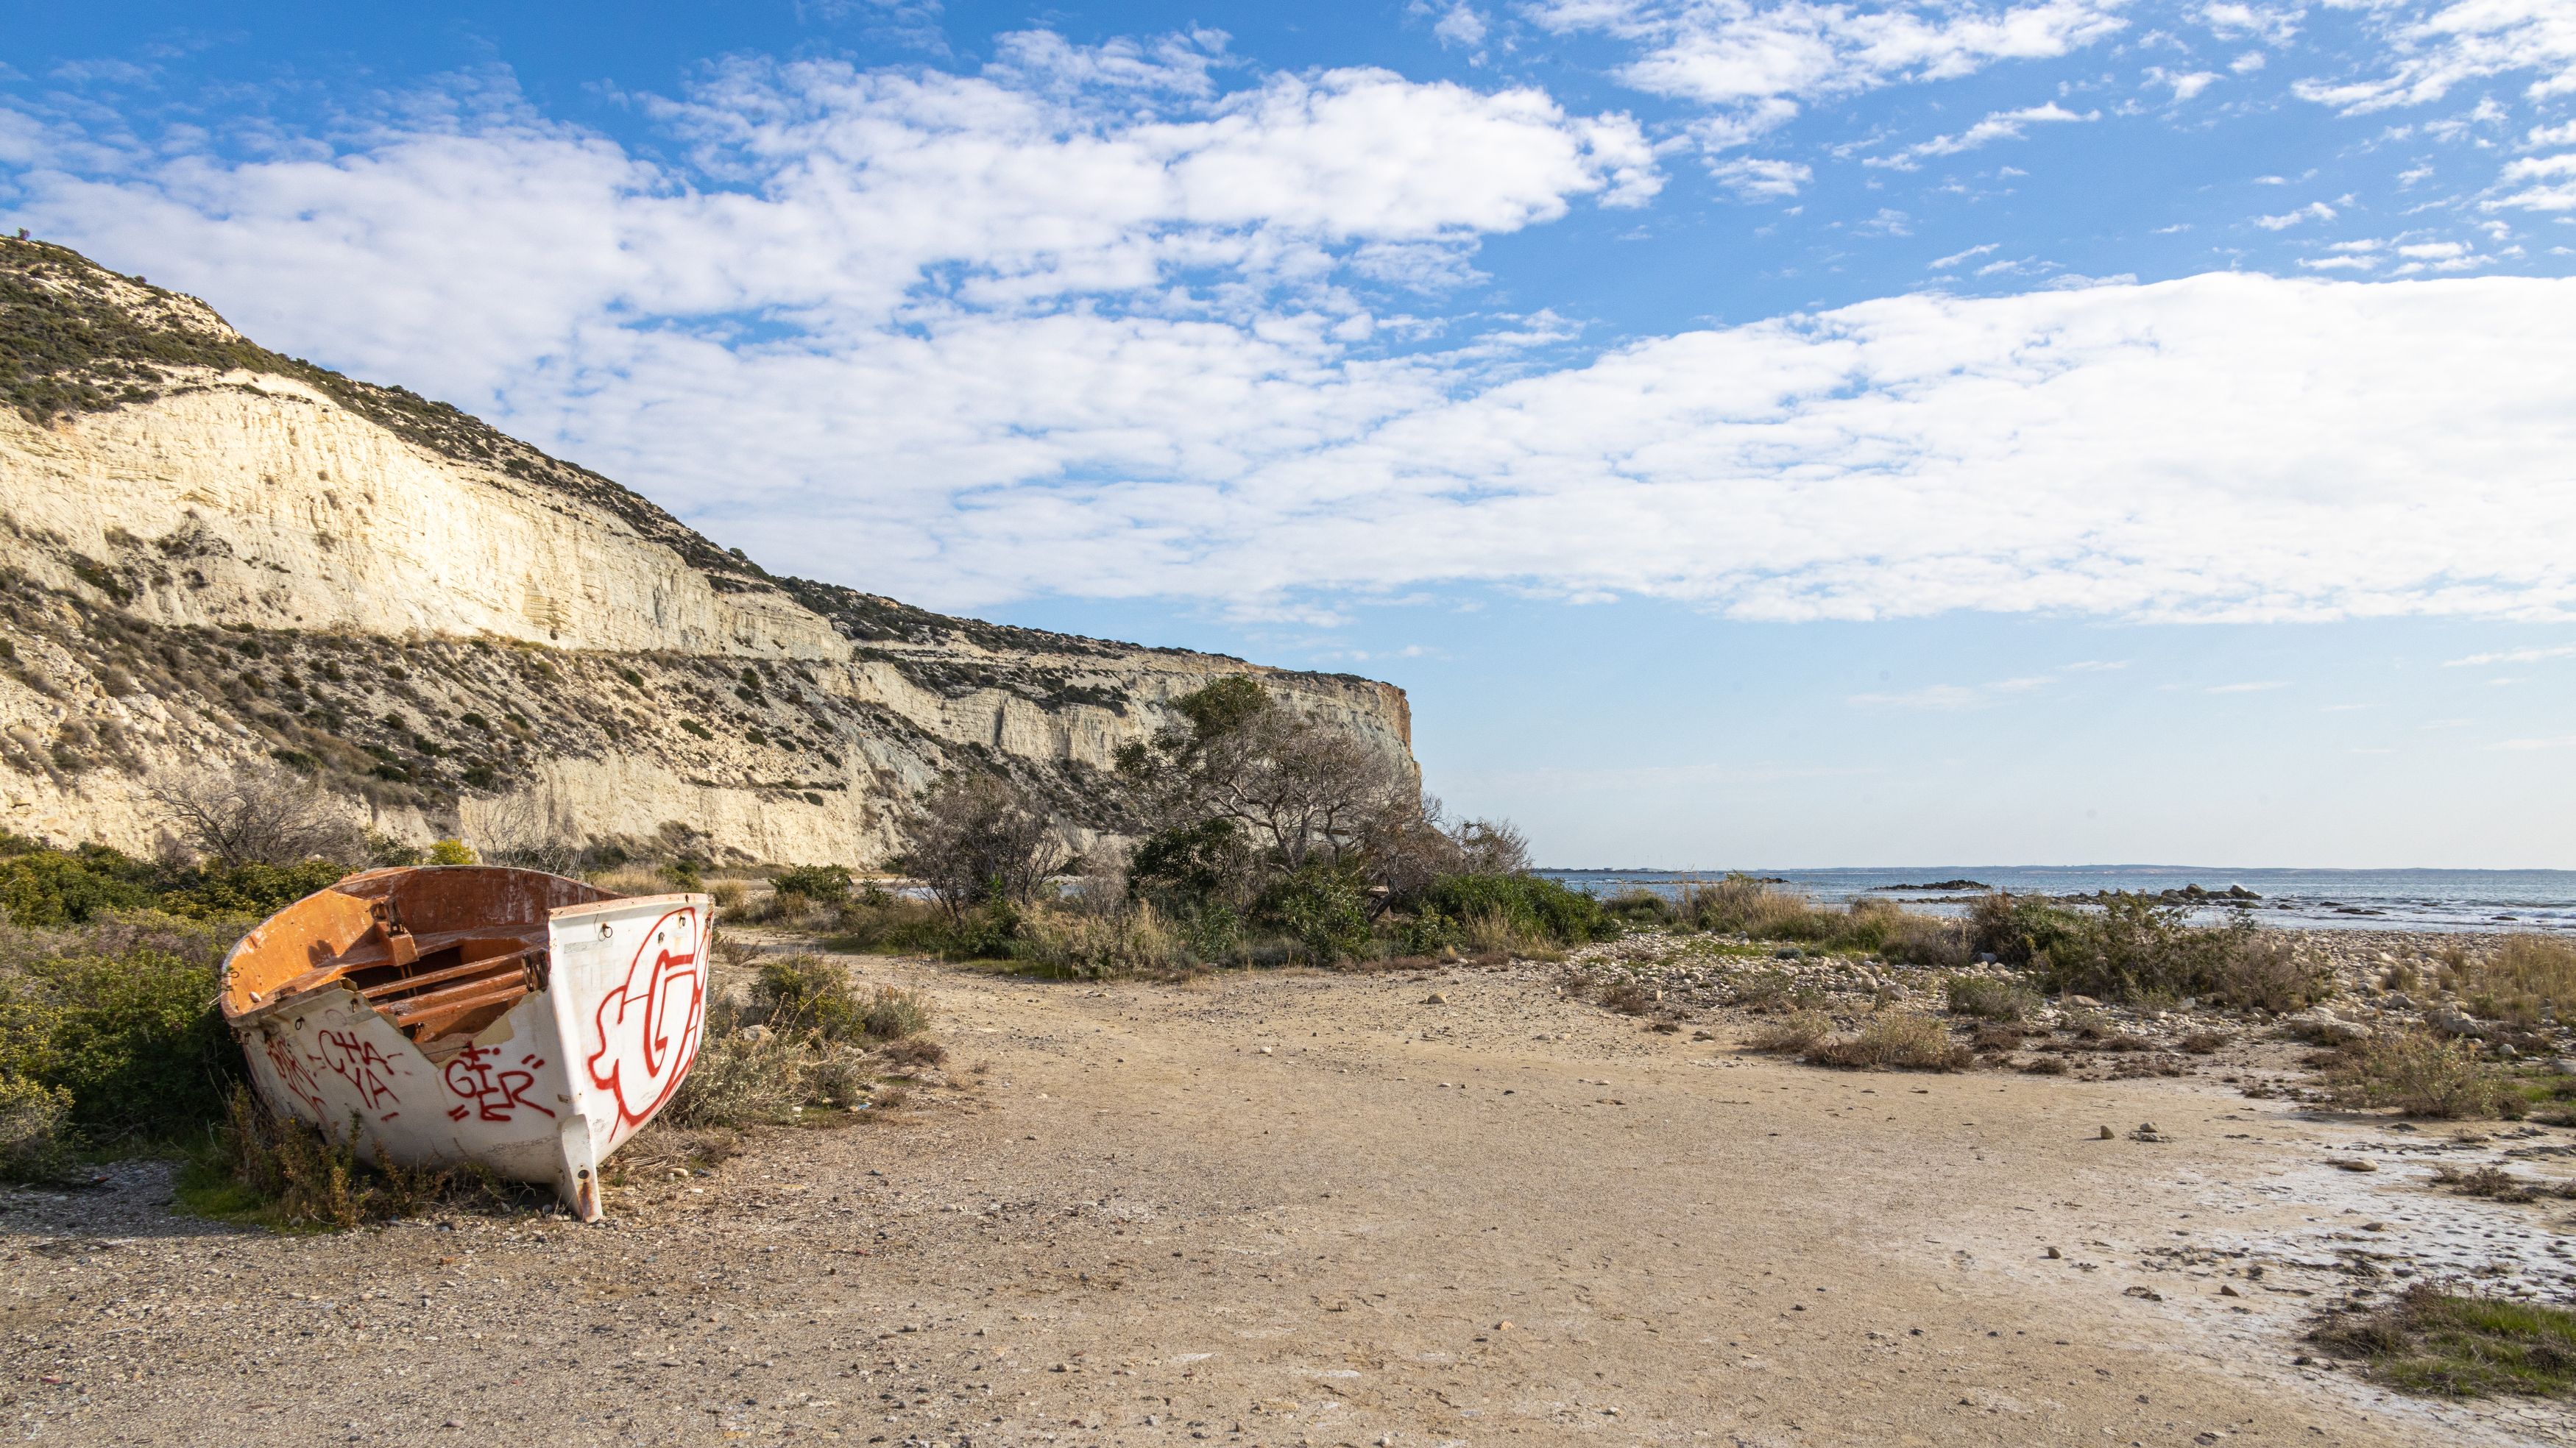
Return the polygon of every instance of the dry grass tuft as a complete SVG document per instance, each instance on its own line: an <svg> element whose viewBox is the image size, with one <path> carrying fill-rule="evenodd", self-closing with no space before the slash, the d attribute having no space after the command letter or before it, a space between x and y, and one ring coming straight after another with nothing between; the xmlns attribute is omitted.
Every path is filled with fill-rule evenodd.
<svg viewBox="0 0 2576 1448"><path fill-rule="evenodd" d="M1629 1016L1643 1016L1651 1013L1658 1004L1658 993L1633 977L1623 977L1603 986L1596 995L1597 1002L1606 1009Z"/></svg>
<svg viewBox="0 0 2576 1448"><path fill-rule="evenodd" d="M1757 1028L1747 1040L1748 1048L1759 1052L1804 1054L1832 1034L1832 1019L1821 1010L1797 1010Z"/></svg>
<svg viewBox="0 0 2576 1448"><path fill-rule="evenodd" d="M1934 1016L1910 1011L1884 1011L1873 1015L1856 1035L1827 1037L1807 1049L1803 1058L1810 1063L1850 1069L1948 1071L1965 1069L1973 1060L1973 1051L1953 1040L1943 1022Z"/></svg>
<svg viewBox="0 0 2576 1448"><path fill-rule="evenodd" d="M2528 1028L2549 1020L2564 1021L2576 1014L2576 940L2526 933L2504 937L2485 957L2467 963L2465 992L2476 1015Z"/></svg>
<svg viewBox="0 0 2576 1448"><path fill-rule="evenodd" d="M1948 1009L1956 1013L1994 1022L2018 1022L2024 1020L2040 1004L2037 994L2019 983L1988 976L1959 975L1950 977L1944 985Z"/></svg>
<svg viewBox="0 0 2576 1448"><path fill-rule="evenodd" d="M2339 1105L2395 1109L2404 1115L2443 1119L2495 1117L2519 1101L2497 1074L2479 1060L2474 1043L2441 1038L2422 1030L2382 1033L2346 1047L2326 1068L2325 1084Z"/></svg>

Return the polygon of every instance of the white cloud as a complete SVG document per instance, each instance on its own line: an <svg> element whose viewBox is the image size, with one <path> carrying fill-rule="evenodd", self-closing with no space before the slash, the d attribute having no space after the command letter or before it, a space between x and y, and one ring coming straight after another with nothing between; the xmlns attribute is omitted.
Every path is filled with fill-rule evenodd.
<svg viewBox="0 0 2576 1448"><path fill-rule="evenodd" d="M2358 9L2385 49L2385 55L2360 78L2338 82L2302 80L2292 88L2300 97L2352 115L2440 100L2454 88L2489 76L2533 72L2524 94L2534 99L2576 92L2576 15L2563 0L2463 0L2440 8L2359 0L2343 0L2345 7Z"/></svg>
<svg viewBox="0 0 2576 1448"><path fill-rule="evenodd" d="M2000 243L1989 242L1973 246L1961 251L1937 259L1928 264L1928 269L1939 270L1951 268L1963 262L1997 250Z"/></svg>
<svg viewBox="0 0 2576 1448"><path fill-rule="evenodd" d="M2211 71L2179 72L2169 71L2161 67L2151 67L2144 73L2150 82L2171 87L2176 103L2187 102L2223 78L2217 73Z"/></svg>
<svg viewBox="0 0 2576 1448"><path fill-rule="evenodd" d="M2266 692L2289 687L2288 681L2273 680L2232 683L2207 687L2203 692L2215 695Z"/></svg>
<svg viewBox="0 0 2576 1448"><path fill-rule="evenodd" d="M1561 33L1599 32L1631 43L1639 54L1618 73L1631 87L1720 109L1731 125L1702 135L1703 142L1735 143L1777 126L1796 114L1799 103L1891 85L1962 77L2000 61L2057 57L2124 29L2124 0L2049 0L1990 8L1941 0L1908 0L1869 8L1797 0L1534 0L1529 11L1538 22Z"/></svg>
<svg viewBox="0 0 2576 1448"><path fill-rule="evenodd" d="M2099 112L2076 113L2052 102L2016 110L1991 113L1960 133L1940 135L1885 157L1864 157L1863 165L1901 170L1916 170L1924 157L1951 155L1981 147L1997 140L2022 140L2029 124L2087 122L2099 119Z"/></svg>
<svg viewBox="0 0 2576 1448"><path fill-rule="evenodd" d="M2443 667L2480 667L2503 663L2531 663L2563 658L2576 658L2576 645L2527 647L2504 651L2482 653L2445 661Z"/></svg>
<svg viewBox="0 0 2576 1448"><path fill-rule="evenodd" d="M2260 216L2254 219L2254 224L2266 230L2278 231L2299 225L2311 220L2332 221L2339 215L2334 208L2322 202L2313 202L2308 205L2283 214Z"/></svg>
<svg viewBox="0 0 2576 1448"><path fill-rule="evenodd" d="M2027 676L1977 685L1938 684L1896 693L1866 693L1849 696L1848 702L1856 706L1942 712L1955 712L1994 707L2017 695L2024 694L2059 682L2049 676Z"/></svg>
<svg viewBox="0 0 2576 1448"><path fill-rule="evenodd" d="M1787 198L1797 195L1801 187L1813 179L1813 170L1806 164L1776 159L1735 158L1712 163L1710 174L1745 198L1764 200Z"/></svg>
<svg viewBox="0 0 2576 1448"><path fill-rule="evenodd" d="M1461 3L1448 8L1433 25L1433 34L1445 46L1453 45L1471 49L1483 43L1489 31L1489 19L1469 5Z"/></svg>
<svg viewBox="0 0 2576 1448"><path fill-rule="evenodd" d="M1359 267L1435 269L1488 235L1617 195L1634 127L1570 116L1532 93L1412 85L1374 71L1269 80L1220 95L1187 53L1026 46L1003 73L966 79L832 67L737 67L659 115L693 163L660 162L503 104L430 129L372 131L337 150L308 139L251 163L172 146L103 154L36 132L56 170L26 172L20 218L117 266L201 292L263 341L447 396L648 493L772 566L958 608L1045 593L1182 597L1301 617L1424 588L1499 585L1569 599L1653 595L1751 619L1870 618L1974 609L2145 618L2576 616L2576 417L2564 404L2576 281L2529 278L2363 285L2228 275L1976 299L1926 294L1628 342L1569 365L1539 359L1575 336L1563 318L1379 315L1356 291Z"/></svg>
<svg viewBox="0 0 2576 1448"><path fill-rule="evenodd" d="M2240 3L2213 3L2200 6L2198 17L2219 40L2231 41L2251 35L2277 47L2288 44L2297 34L2305 10L2295 7L2261 7Z"/></svg>
<svg viewBox="0 0 2576 1448"><path fill-rule="evenodd" d="M2570 121L2554 126L2535 126L2526 135L2524 145L2535 149L2555 145L2576 145L2576 121Z"/></svg>
<svg viewBox="0 0 2576 1448"><path fill-rule="evenodd" d="M2237 56L2230 63L2230 70L2240 75L2251 74L2262 70L2267 63L2267 56L2262 51L2248 51Z"/></svg>

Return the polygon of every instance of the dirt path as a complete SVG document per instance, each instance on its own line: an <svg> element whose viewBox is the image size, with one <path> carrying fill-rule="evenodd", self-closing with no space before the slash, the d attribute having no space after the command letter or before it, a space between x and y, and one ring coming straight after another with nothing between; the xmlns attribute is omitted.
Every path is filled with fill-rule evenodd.
<svg viewBox="0 0 2576 1448"><path fill-rule="evenodd" d="M1985 1072L1936 1077L1820 1072L1666 1034L1558 997L1541 968L1400 977L1269 974L1190 987L1043 984L871 959L861 972L936 993L956 1088L865 1128L772 1132L709 1176L659 1177L612 1195L609 1227L465 1216L337 1237L280 1239L170 1216L163 1168L136 1166L96 1193L11 1193L0 1216L0 1397L24 1438L68 1442L694 1442L793 1436L898 1444L1164 1443L2339 1444L2569 1440L2557 1410L2424 1408L2294 1360L2304 1314L2359 1273L2507 1259L2535 1282L2558 1270L2544 1209L2461 1202L2424 1191L2408 1138L2192 1081L2067 1082ZM2322 1165L2357 1149L2388 1163L2367 1177ZM2166 1142L2124 1134L2152 1119Z"/></svg>

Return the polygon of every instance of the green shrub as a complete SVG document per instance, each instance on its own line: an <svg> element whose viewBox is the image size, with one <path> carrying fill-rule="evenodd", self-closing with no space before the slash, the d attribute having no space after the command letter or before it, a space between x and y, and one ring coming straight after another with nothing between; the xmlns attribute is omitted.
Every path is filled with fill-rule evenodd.
<svg viewBox="0 0 2576 1448"><path fill-rule="evenodd" d="M1417 910L1435 911L1462 922L1497 911L1526 933L1565 945L1616 939L1623 929L1596 898L1536 875L1446 875L1434 881L1413 904Z"/></svg>
<svg viewBox="0 0 2576 1448"><path fill-rule="evenodd" d="M2051 951L2072 932L2077 920L2075 913L2043 902L1998 891L1983 895L1971 904L1967 924L1968 944L1974 952L1993 955L2000 963L2017 968L2029 967L2040 953Z"/></svg>
<svg viewBox="0 0 2576 1448"><path fill-rule="evenodd" d="M949 928L943 912L931 902L898 897L872 886L840 908L835 932L828 942L835 950L880 954L945 952Z"/></svg>
<svg viewBox="0 0 2576 1448"><path fill-rule="evenodd" d="M1436 909L1427 908L1392 925L1390 937L1397 950L1404 955L1425 956L1462 948L1465 943L1465 933L1460 922Z"/></svg>
<svg viewBox="0 0 2576 1448"><path fill-rule="evenodd" d="M810 1034L830 1043L852 1038L866 1032L866 1011L852 991L845 968L817 956L803 953L768 958L761 963L751 992L757 1017L776 1032Z"/></svg>
<svg viewBox="0 0 2576 1448"><path fill-rule="evenodd" d="M2474 1043L2442 1038L2422 1030L2382 1033L2348 1047L2324 1075L2328 1090L2339 1104L2394 1109L2405 1115L2442 1119L2494 1117L2519 1102L2499 1074L2480 1061Z"/></svg>
<svg viewBox="0 0 2576 1448"><path fill-rule="evenodd" d="M1312 960L1325 964L1362 957L1372 940L1365 897L1359 884L1347 875L1321 865L1311 865L1271 885L1256 906L1257 918L1285 931Z"/></svg>
<svg viewBox="0 0 2576 1448"><path fill-rule="evenodd" d="M2557 1307L2458 1294L2421 1282L2411 1285L2393 1301L2377 1307L2354 1307L2331 1316L2311 1334L2314 1341L2333 1352L2363 1360L2368 1377L2412 1393L2466 1398L2498 1393L2565 1398L2576 1394L2576 1312Z"/></svg>
<svg viewBox="0 0 2576 1448"><path fill-rule="evenodd" d="M475 864L478 860L473 850L461 841L453 838L442 838L432 843L427 852L427 863L434 866L462 866Z"/></svg>
<svg viewBox="0 0 2576 1448"><path fill-rule="evenodd" d="M1643 886L1630 885L1602 902L1603 912L1630 928L1664 925L1675 918L1675 909L1671 901L1661 894Z"/></svg>
<svg viewBox="0 0 2576 1448"><path fill-rule="evenodd" d="M805 1099L808 1055L801 1039L763 1029L717 1031L712 1024L696 1058L657 1120L679 1128L731 1127L781 1120Z"/></svg>
<svg viewBox="0 0 2576 1448"><path fill-rule="evenodd" d="M862 1017L864 1033L874 1040L893 1041L915 1036L929 1029L933 1016L932 1007L926 997L914 991L882 986L877 988L867 1005Z"/></svg>
<svg viewBox="0 0 2576 1448"><path fill-rule="evenodd" d="M344 1230L371 1222L408 1216L455 1190L458 1172L406 1169L389 1162L374 1167L360 1161L354 1121L347 1132L321 1130L299 1118L271 1116L248 1087L235 1087L226 1099L214 1151L192 1163L179 1179L179 1204L201 1215L258 1221L275 1227ZM473 1180L485 1193L503 1191L485 1174Z"/></svg>
<svg viewBox="0 0 2576 1448"><path fill-rule="evenodd" d="M198 919L245 916L262 917L337 882L348 872L336 863L317 860L285 867L257 864L192 871L174 878L154 902L156 908L174 915Z"/></svg>
<svg viewBox="0 0 2576 1448"><path fill-rule="evenodd" d="M2187 909L2138 894L2106 898L2101 910L2084 912L2049 910L2043 916L2015 909L2014 917L2031 926L2018 937L2031 945L2028 962L2048 989L2124 1001L2205 997L2234 1007L2295 1011L2324 993L2329 978L2321 966L2302 960L2288 939L2262 932L2243 919L2216 928L2189 925Z"/></svg>
<svg viewBox="0 0 2576 1448"><path fill-rule="evenodd" d="M71 1153L69 1118L72 1100L68 1091L0 1071L0 1179L42 1183L59 1178L69 1168Z"/></svg>
<svg viewBox="0 0 2576 1448"><path fill-rule="evenodd" d="M222 1114L224 1090L241 1073L241 1057L213 1008L218 979L214 962L148 943L130 943L109 953L52 953L27 961L17 975L0 977L0 1072L70 1094L69 1121L96 1136L168 1139L190 1134Z"/></svg>
<svg viewBox="0 0 2576 1448"><path fill-rule="evenodd" d="M825 906L838 907L850 898L852 883L850 872L844 867L834 865L792 867L781 871L773 878L773 885L780 894L795 894Z"/></svg>
<svg viewBox="0 0 2576 1448"><path fill-rule="evenodd" d="M1135 898L1153 903L1169 916L1185 916L1212 907L1230 908L1242 904L1247 884L1257 874L1252 850L1234 820L1217 818L1152 834L1138 845L1129 862L1129 891Z"/></svg>
<svg viewBox="0 0 2576 1448"><path fill-rule="evenodd" d="M84 923L110 911L140 907L152 900L152 867L103 846L89 845L67 852L38 846L12 835L0 841L0 905L11 922L22 927L51 928Z"/></svg>
<svg viewBox="0 0 2576 1448"><path fill-rule="evenodd" d="M1752 939L1794 941L1836 951L1883 954L1890 960L1932 966L1964 964L1968 953L1961 926L1941 918L1907 912L1891 901L1864 896L1839 909L1819 904L1805 896L1738 873L1717 882L1687 885L1675 913L1678 921L1692 929L1741 933Z"/></svg>

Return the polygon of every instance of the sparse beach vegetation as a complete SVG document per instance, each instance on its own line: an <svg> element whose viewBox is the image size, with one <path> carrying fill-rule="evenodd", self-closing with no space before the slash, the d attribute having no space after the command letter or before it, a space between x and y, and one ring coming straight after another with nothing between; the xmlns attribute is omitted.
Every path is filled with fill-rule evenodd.
<svg viewBox="0 0 2576 1448"><path fill-rule="evenodd" d="M2327 1351L2362 1362L2369 1377L2409 1393L2463 1398L2505 1393L2556 1398L2576 1395L2576 1312L2554 1306L2464 1294L2419 1282L2382 1305L2347 1309L2329 1316L2310 1336Z"/></svg>

